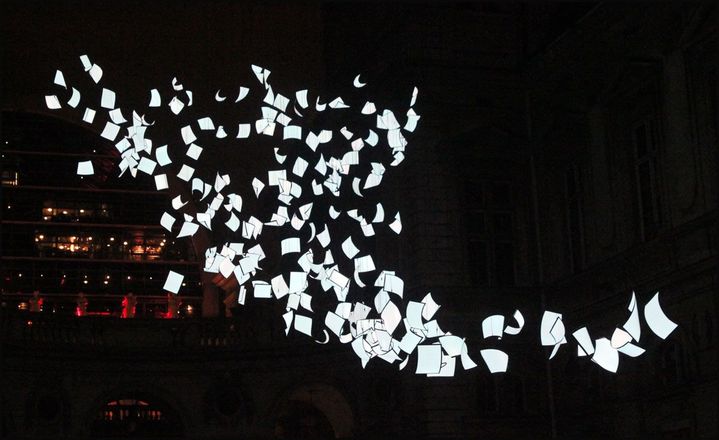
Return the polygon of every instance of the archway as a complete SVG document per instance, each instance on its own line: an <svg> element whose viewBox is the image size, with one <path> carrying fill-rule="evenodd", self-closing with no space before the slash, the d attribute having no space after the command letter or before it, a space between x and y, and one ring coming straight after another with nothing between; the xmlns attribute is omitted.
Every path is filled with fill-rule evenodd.
<svg viewBox="0 0 719 440"><path fill-rule="evenodd" d="M90 433L90 438L151 438L182 437L184 430L180 414L166 402L156 396L143 393L132 392L118 395L114 398L106 399L95 413L91 424Z"/></svg>
<svg viewBox="0 0 719 440"><path fill-rule="evenodd" d="M316 383L302 385L294 389L286 395L278 409L275 430L276 437L282 439L347 439L352 438L354 419L352 409L343 395L335 388L327 384Z"/></svg>

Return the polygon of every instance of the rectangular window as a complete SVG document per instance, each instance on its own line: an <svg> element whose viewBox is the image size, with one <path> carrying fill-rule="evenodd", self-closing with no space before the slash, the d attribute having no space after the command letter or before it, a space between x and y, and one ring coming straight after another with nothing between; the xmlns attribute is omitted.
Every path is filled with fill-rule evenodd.
<svg viewBox="0 0 719 440"><path fill-rule="evenodd" d="M644 241L654 238L662 225L661 204L657 171L658 167L657 160L657 128L651 119L646 119L635 126L633 134L635 155L635 176L638 201L640 234Z"/></svg>
<svg viewBox="0 0 719 440"><path fill-rule="evenodd" d="M471 275L471 281L480 286L514 286L515 279L513 229L513 207L511 185L505 182L468 181L465 190L465 221L468 239L468 269Z"/></svg>
<svg viewBox="0 0 719 440"><path fill-rule="evenodd" d="M584 265L583 217L583 207L581 177L581 171L577 166L571 165L566 173L566 180L565 195L568 254L570 258L571 268L572 272L578 272Z"/></svg>

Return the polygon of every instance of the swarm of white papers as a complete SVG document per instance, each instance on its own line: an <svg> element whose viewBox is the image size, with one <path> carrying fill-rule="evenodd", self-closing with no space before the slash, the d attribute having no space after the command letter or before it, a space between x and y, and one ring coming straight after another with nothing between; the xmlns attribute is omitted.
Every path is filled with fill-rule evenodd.
<svg viewBox="0 0 719 440"><path fill-rule="evenodd" d="M158 220L162 227L177 238L190 237L199 232L228 228L232 241L214 244L206 249L204 271L236 279L238 287L224 302L245 305L250 298L280 300L286 309L281 317L287 334L295 331L323 344L336 340L349 345L365 367L373 357L405 369L411 358L416 359L415 373L430 376L454 376L457 357L466 371L477 366L469 356L465 339L442 330L434 317L440 307L429 293L418 302L405 296L405 281L394 271L382 269L368 250L367 238L402 233L401 214L375 201L386 171L401 164L409 147L408 137L416 130L420 117L414 109L419 92L415 86L409 94L409 108L398 111L379 107L366 96L321 97L306 90L283 92L272 87L269 70L253 64L250 69L257 81L253 88L241 84L235 102L219 89L213 99L202 100L216 106L242 108L242 119L226 119L237 111L207 113L207 109L195 110L192 91L173 77L169 86L148 89L149 101L142 110L119 107L119 93L98 85L104 72L85 55L80 57L85 73L79 73L99 96L99 100L68 85L66 74L58 70L53 81L59 93L44 96L49 110L76 109L84 122L95 125L103 138L113 143L120 154L119 175L152 177L158 191L175 190L185 184L185 192L170 194L172 208ZM209 165L203 161L220 147L230 145L236 150L255 148L259 137L273 140L273 148L267 155L275 158L276 166L246 181L235 182L223 169L213 170L208 179L204 173ZM574 333L580 345L578 350L604 368L615 371L614 350L636 357L641 349L630 343L639 339L638 309L633 297L630 320L609 339L604 338L592 343L585 329ZM485 340L519 334L526 323L519 309L510 318L492 314L481 323ZM567 342L561 314L546 311L541 324L542 345L554 346L552 356ZM643 310L650 329L664 339L676 327L661 310L656 296ZM508 369L509 356L501 350L490 348L479 351L490 372L501 373ZM336 130L316 126L317 111L354 123ZM332 295L337 301L335 309L316 314L311 300L317 294ZM149 122L144 112L149 112L152 120L178 122L157 132L175 134L169 138L151 139L154 122ZM282 273L262 271L267 255L263 246L282 259ZM169 270L163 289L178 294L185 276ZM272 212L269 216L247 211L242 201L255 198ZM78 161L77 174L83 176L95 173L91 161ZM267 228L277 229L280 239L261 241ZM358 75L353 79L354 92L361 95L365 84ZM261 100L256 108L247 108L251 99ZM78 107L82 96L87 107Z"/></svg>
<svg viewBox="0 0 719 440"><path fill-rule="evenodd" d="M630 357L638 357L646 351L633 343L638 343L641 336L641 328L636 294L632 293L628 308L630 315L626 322L620 327L615 328L609 338L605 337L598 338L593 343L588 330L585 326L571 333L577 343L577 357L583 357L591 356L591 361L609 372L616 373L619 367L620 353ZM676 329L677 325L668 318L659 304L659 292L644 306L645 321L652 332L664 340ZM554 346L550 358L555 356L561 344L566 343L565 330L561 314L545 311L540 332L542 345Z"/></svg>

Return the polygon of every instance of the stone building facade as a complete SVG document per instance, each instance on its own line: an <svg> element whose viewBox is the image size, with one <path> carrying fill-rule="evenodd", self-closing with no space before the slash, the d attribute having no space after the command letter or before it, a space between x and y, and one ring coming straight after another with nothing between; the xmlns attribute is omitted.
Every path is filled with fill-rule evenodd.
<svg viewBox="0 0 719 440"><path fill-rule="evenodd" d="M264 39L257 36L277 27L272 14L281 16L290 35L306 29L314 50L304 53L306 80L330 85L354 76L359 68L388 89L398 89L394 102L403 102L414 84L419 87L420 128L410 143L405 167L388 179L387 203L400 210L405 231L391 240L377 240L377 258L396 268L406 281L406 295L420 297L430 290L441 305L443 330L467 336L471 354L492 344L481 339L481 322L487 315L521 310L528 319L524 331L495 345L510 354L509 373L492 376L483 366L448 379L430 380L377 363L362 369L352 353L339 344L320 346L304 338L283 335L280 307L246 309L232 319L114 322L98 320L75 321L33 317L2 311L2 434L11 438L75 438L158 435L154 429L179 438L714 438L719 435L717 389L719 142L717 102L717 7L710 4L592 4L577 12L557 31L548 24L559 12L550 4L481 4L413 7L367 5L359 11L346 6L314 4L308 8L237 11L248 31L235 45L251 45L248 55L266 55L281 69L292 70L293 48L306 48L296 38L288 49L282 36ZM645 331L645 356L622 359L617 376L606 372L586 359L577 358L571 339L553 360L539 342L539 322L543 309L564 313L567 330L587 325L593 334L606 336L626 318L626 307L633 290L643 304L658 290L666 312L680 327L664 342ZM136 411L159 411L168 422L137 425L112 432L113 408L125 405ZM9 88L21 88L19 75L7 86L2 110L41 111L28 95L17 96ZM213 31L196 28L217 43L232 34L229 17ZM225 73L198 66L191 74L220 81ZM220 310L219 293L205 292L205 308ZM358 34L354 42L340 39L347 25Z"/></svg>

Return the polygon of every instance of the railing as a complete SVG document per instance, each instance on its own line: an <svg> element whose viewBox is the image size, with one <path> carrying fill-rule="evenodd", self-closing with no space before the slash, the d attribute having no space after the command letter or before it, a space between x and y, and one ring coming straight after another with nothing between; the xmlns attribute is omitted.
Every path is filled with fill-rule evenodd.
<svg viewBox="0 0 719 440"><path fill-rule="evenodd" d="M241 347L243 352L261 350L269 345L282 344L282 340L273 331L259 332L256 325L237 318L199 319L170 319L99 317L95 316L71 317L6 309L0 310L0 340L6 352L10 350L30 356L35 352L41 355L56 352L71 351L75 352L117 354L132 352L156 353L166 355L171 351L187 349L231 349L236 351Z"/></svg>

